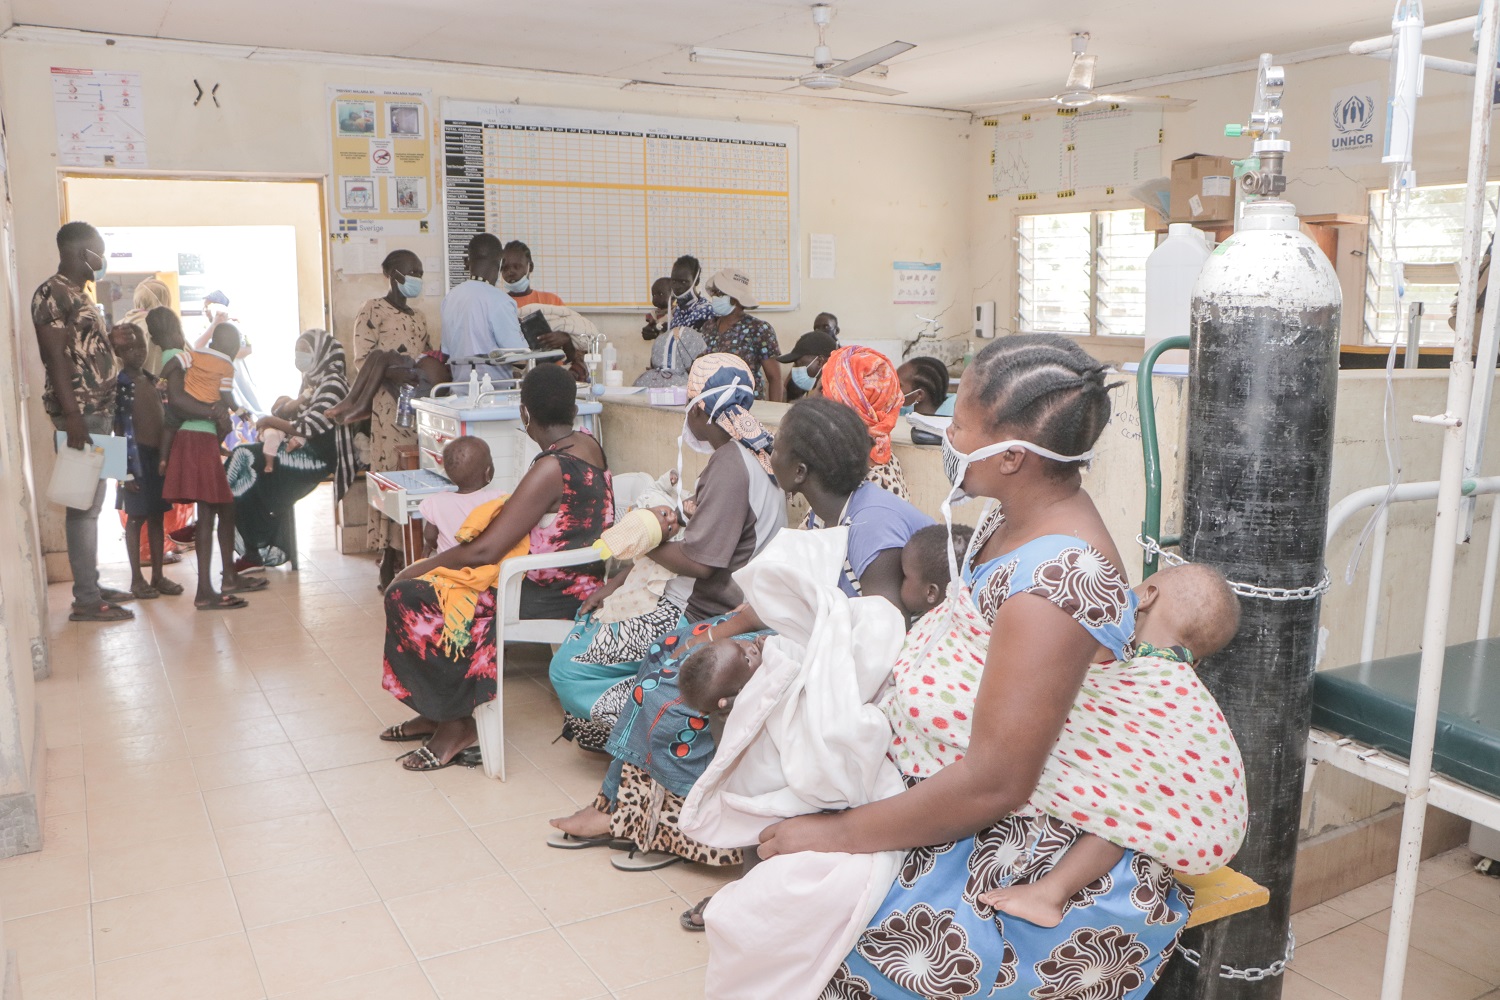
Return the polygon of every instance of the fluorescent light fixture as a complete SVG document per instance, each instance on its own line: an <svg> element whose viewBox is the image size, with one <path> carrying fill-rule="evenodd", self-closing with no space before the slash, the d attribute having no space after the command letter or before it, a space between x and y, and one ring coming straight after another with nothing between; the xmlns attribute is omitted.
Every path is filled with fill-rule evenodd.
<svg viewBox="0 0 1500 1000"><path fill-rule="evenodd" d="M714 48L699 46L695 46L690 49L689 55L690 61L696 63L730 65L770 65L797 68L812 68L812 57L746 50Z"/></svg>

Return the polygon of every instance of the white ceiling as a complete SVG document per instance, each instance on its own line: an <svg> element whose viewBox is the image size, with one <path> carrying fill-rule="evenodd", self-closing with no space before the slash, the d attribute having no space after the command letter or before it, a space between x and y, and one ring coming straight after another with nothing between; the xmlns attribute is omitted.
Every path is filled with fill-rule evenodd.
<svg viewBox="0 0 1500 1000"><path fill-rule="evenodd" d="M613 78L754 91L780 89L783 84L664 76L663 70L753 72L760 70L693 65L686 54L692 44L809 54L816 40L807 0L558 0L528 4L479 0L263 0L245 4L218 0L113 0L97 4L36 0L13 0L17 24L184 40L447 61L586 74ZM1291 52L1388 32L1393 0L1257 0L1249 5L1215 0L1050 0L1025 5L995 0L842 0L828 35L835 57L847 58L897 39L919 47L891 61L889 78L877 82L908 92L890 99L843 91L838 96L948 109L1007 99L1049 95L1059 89L1069 67L1071 31L1090 30L1100 85L1252 59L1262 51ZM1473 14L1474 0L1428 0L1427 22Z"/></svg>

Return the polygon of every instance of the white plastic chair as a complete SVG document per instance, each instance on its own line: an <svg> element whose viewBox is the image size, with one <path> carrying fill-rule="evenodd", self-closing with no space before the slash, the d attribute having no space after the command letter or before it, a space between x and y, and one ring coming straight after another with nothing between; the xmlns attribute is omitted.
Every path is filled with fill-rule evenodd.
<svg viewBox="0 0 1500 1000"><path fill-rule="evenodd" d="M612 478L612 486L615 504L616 516L634 507L644 492L655 484L656 480L647 473L641 472L615 474Z"/></svg>
<svg viewBox="0 0 1500 1000"><path fill-rule="evenodd" d="M496 611L494 633L496 648L496 697L475 709L474 714L484 773L489 777L505 781L503 702L505 642L524 642L559 644L564 641L574 626L574 619L521 619L520 614L521 585L526 573L534 570L577 566L599 561L599 554L591 547L515 557L501 562L496 588Z"/></svg>

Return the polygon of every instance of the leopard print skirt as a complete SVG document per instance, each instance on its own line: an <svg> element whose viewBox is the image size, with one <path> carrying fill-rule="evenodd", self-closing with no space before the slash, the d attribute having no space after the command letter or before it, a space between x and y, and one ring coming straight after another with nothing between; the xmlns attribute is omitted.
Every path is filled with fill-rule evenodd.
<svg viewBox="0 0 1500 1000"><path fill-rule="evenodd" d="M671 853L693 863L715 866L741 865L742 853L739 849L717 849L701 844L684 835L678 827L683 798L667 791L644 771L628 763L623 763L619 788L611 816L611 836L630 840L639 850ZM610 811L610 803L602 794L595 804L602 811Z"/></svg>

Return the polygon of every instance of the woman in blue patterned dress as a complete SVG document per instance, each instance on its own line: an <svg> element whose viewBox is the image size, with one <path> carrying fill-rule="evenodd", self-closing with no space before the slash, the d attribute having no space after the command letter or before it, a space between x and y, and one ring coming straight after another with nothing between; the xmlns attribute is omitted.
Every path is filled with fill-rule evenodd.
<svg viewBox="0 0 1500 1000"><path fill-rule="evenodd" d="M1136 605L1114 545L1081 481L1080 471L1110 414L1106 370L1070 341L1051 336L1016 336L982 351L963 381L943 459L955 491L999 500L977 531L947 607L951 625L926 656L905 656L884 706L896 732L891 750L910 786L903 794L846 812L799 817L773 826L762 836L761 856L808 851L907 851L902 870L868 926L822 993L824 1000L932 1000L983 995L1011 1000L1139 1000L1150 990L1185 923L1191 899L1159 861L1128 851L1111 872L1073 897L1059 926L1045 929L998 913L977 899L990 889L1044 876L1081 834L1075 827L1025 808L1091 661L1124 656L1133 632Z"/></svg>

